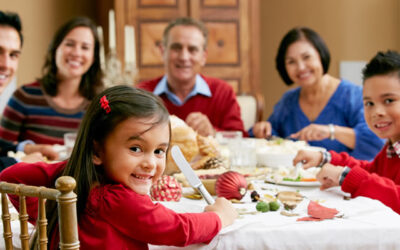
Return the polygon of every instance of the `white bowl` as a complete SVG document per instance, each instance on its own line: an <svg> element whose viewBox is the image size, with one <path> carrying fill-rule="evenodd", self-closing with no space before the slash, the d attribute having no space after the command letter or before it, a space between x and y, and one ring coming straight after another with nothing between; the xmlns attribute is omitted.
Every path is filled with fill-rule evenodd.
<svg viewBox="0 0 400 250"><path fill-rule="evenodd" d="M263 166L274 168L285 167L292 167L293 165L293 160L296 155L297 154L289 154L271 153L263 151L257 151L256 155L257 159L257 164Z"/></svg>
<svg viewBox="0 0 400 250"><path fill-rule="evenodd" d="M299 150L324 151L325 149L320 147L316 147L307 145L305 141L297 141L285 140L278 144L273 142L265 142L263 146L262 144L257 147L256 155L257 159L257 164L261 166L265 166L273 168L286 167L293 167L293 160Z"/></svg>

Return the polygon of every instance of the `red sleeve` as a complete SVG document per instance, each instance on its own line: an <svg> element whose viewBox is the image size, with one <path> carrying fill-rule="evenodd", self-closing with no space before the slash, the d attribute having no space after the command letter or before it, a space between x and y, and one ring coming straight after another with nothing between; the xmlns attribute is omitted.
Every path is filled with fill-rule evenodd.
<svg viewBox="0 0 400 250"><path fill-rule="evenodd" d="M390 207L396 212L400 214L400 186L393 180L397 180L399 175L397 170L398 162L398 158L393 158L390 162L386 156L386 152L387 144L378 154L372 162L358 160L350 156L346 153L337 153L333 151L330 151L332 157L331 164L336 165L347 166L352 168L346 176L341 186L342 190L349 193L354 197L361 196L367 197L378 200Z"/></svg>
<svg viewBox="0 0 400 250"><path fill-rule="evenodd" d="M226 98L224 102L221 103L223 103L223 107L221 107L222 113L224 117L223 120L224 121L221 127L216 127L214 128L218 131L228 130L229 131L242 131L244 136L247 136L247 132L244 130L244 126L243 122L241 118L241 112L240 107L237 101L236 96L232 88L228 88L226 92Z"/></svg>
<svg viewBox="0 0 400 250"><path fill-rule="evenodd" d="M216 109L212 111L213 116L212 120L214 120L213 124L215 129L218 131L242 131L244 136L247 136L247 132L244 130L244 126L243 122L241 118L241 112L239 104L237 100L236 95L231 85L224 81L220 79L205 76L201 75L204 80L208 83L213 96L212 97L215 106L213 107Z"/></svg>
<svg viewBox="0 0 400 250"><path fill-rule="evenodd" d="M4 170L0 174L0 180L12 183L23 184L37 186L42 186L54 188L55 183L55 179L60 173L65 166L67 162L61 162L52 164L48 164L43 162L31 163L25 163L21 162L10 167ZM29 223L35 224L36 222L38 207L37 198L26 197L26 201L29 218ZM14 195L9 195L9 199L17 210L19 210L19 200L18 196Z"/></svg>
<svg viewBox="0 0 400 250"><path fill-rule="evenodd" d="M343 191L350 193L353 197L362 196L371 198L376 199L380 201L386 205L392 208L395 212L400 213L400 186L398 185L392 180L388 178L380 176L374 173L370 173L360 167L354 166L350 171L345 178L341 186Z"/></svg>
<svg viewBox="0 0 400 250"><path fill-rule="evenodd" d="M123 234L130 238L156 245L167 245L184 246L195 243L208 242L218 233L221 228L221 222L217 214L213 212L193 213L185 213L179 214L165 207L158 203L154 204L148 195L140 195L121 185L112 185L100 196L103 196L103 201L100 205L100 214L105 214L104 219L114 226ZM134 224L135 230L132 229ZM116 216L108 216L110 215L118 215Z"/></svg>
<svg viewBox="0 0 400 250"><path fill-rule="evenodd" d="M356 159L345 152L338 153L332 150L328 152L330 152L332 157L330 162L332 165L345 166L352 168L356 166L360 166L361 167L369 172L373 171L375 168L376 163L375 160L371 162L364 160L360 160Z"/></svg>

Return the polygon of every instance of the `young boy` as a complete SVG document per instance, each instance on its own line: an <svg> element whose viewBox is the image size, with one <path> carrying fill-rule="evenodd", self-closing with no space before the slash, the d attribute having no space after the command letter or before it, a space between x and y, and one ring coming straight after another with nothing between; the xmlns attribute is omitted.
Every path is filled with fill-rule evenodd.
<svg viewBox="0 0 400 250"><path fill-rule="evenodd" d="M322 167L316 178L322 183L321 190L336 186L341 186L342 191L350 193L352 197L363 196L379 200L386 205L392 208L395 212L400 213L400 54L394 51L388 51L386 52L378 52L365 67L363 71L363 94L365 119L370 129L381 138L387 138L388 140L386 144L372 162L358 160L349 156L347 153L338 153L331 151L322 153L318 152L300 151L294 160L294 164L300 161L304 161L304 168L315 166Z"/></svg>

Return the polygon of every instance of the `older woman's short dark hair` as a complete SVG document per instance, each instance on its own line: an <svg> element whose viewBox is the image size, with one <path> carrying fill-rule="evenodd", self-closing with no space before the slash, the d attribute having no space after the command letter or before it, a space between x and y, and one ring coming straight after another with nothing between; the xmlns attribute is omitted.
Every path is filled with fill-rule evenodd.
<svg viewBox="0 0 400 250"><path fill-rule="evenodd" d="M307 27L297 27L290 30L283 38L280 44L276 58L276 67L279 73L285 84L289 86L293 84L293 82L288 75L286 70L285 61L286 53L289 46L294 43L300 40L305 40L311 43L318 52L320 57L323 68L324 75L328 71L330 62L330 53L328 48L322 38L313 30Z"/></svg>

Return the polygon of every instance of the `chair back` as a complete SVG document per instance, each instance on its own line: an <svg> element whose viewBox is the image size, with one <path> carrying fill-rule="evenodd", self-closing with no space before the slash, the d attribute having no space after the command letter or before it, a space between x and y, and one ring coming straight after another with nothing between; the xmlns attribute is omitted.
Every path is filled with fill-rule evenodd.
<svg viewBox="0 0 400 250"><path fill-rule="evenodd" d="M4 232L3 236L7 250L13 249L12 234L10 222L10 216L8 204L7 194L10 194L19 196L19 211L20 231L21 249L29 249L29 244L30 236L28 230L28 217L25 197L38 197L38 215L37 226L39 241L39 249L47 249L48 238L47 235L47 222L45 206L46 199L55 200L58 205L58 213L59 217L58 221L60 236L60 249L79 249L80 245L78 235L77 216L76 205L77 197L73 190L76 185L74 178L67 176L61 176L56 181L56 189L34 186L30 186L22 184L16 184L4 182L0 182L0 186L2 210L2 219Z"/></svg>
<svg viewBox="0 0 400 250"><path fill-rule="evenodd" d="M238 94L237 96L237 100L239 104L241 111L241 117L244 124L244 127L246 131L252 127L256 122L261 121L262 121L264 103L263 98L260 94L253 94L246 93L242 94Z"/></svg>

